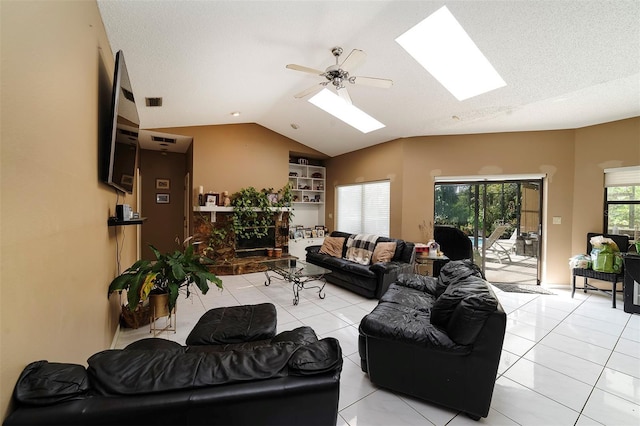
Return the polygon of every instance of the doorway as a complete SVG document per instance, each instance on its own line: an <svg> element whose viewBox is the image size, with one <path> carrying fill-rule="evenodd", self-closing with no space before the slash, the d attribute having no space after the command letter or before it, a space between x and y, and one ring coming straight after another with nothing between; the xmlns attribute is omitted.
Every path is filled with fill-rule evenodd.
<svg viewBox="0 0 640 426"><path fill-rule="evenodd" d="M542 178L530 179L506 179L501 180L435 181L435 213L434 224L453 226L463 231L472 241L475 262L482 270L487 280L493 283L511 283L539 285L541 276L542 218L543 183Z"/></svg>

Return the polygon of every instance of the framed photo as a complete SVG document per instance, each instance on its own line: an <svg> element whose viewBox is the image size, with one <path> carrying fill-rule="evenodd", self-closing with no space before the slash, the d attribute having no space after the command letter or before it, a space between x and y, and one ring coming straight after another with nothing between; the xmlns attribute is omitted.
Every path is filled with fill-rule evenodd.
<svg viewBox="0 0 640 426"><path fill-rule="evenodd" d="M219 194L215 193L208 193L206 194L205 195L205 205L210 206L217 206Z"/></svg>
<svg viewBox="0 0 640 426"><path fill-rule="evenodd" d="M316 225L314 228L317 230L324 230L324 226L322 225Z"/></svg>
<svg viewBox="0 0 640 426"><path fill-rule="evenodd" d="M156 196L156 203L161 204L166 204L170 203L170 197L168 193L157 193Z"/></svg>
<svg viewBox="0 0 640 426"><path fill-rule="evenodd" d="M313 238L317 238L317 234L318 230L314 229L312 229L311 232L311 237Z"/></svg>
<svg viewBox="0 0 640 426"><path fill-rule="evenodd" d="M121 184L126 185L133 185L133 179L134 179L132 175L123 174L121 178Z"/></svg>
<svg viewBox="0 0 640 426"><path fill-rule="evenodd" d="M304 237L304 234L302 230L296 230L294 233L294 239L300 239Z"/></svg>
<svg viewBox="0 0 640 426"><path fill-rule="evenodd" d="M170 179L161 179L157 178L156 181L156 189L167 190L171 189L170 188Z"/></svg>
<svg viewBox="0 0 640 426"><path fill-rule="evenodd" d="M311 229L305 229L304 232L304 238L311 238L312 236L312 234Z"/></svg>
<svg viewBox="0 0 640 426"><path fill-rule="evenodd" d="M323 238L325 237L325 233L324 229L318 229L317 232L317 237L319 238Z"/></svg>

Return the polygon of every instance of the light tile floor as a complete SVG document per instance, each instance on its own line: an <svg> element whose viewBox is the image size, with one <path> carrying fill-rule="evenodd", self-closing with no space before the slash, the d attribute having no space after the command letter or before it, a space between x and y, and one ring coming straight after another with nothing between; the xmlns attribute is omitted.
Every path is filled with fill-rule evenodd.
<svg viewBox="0 0 640 426"><path fill-rule="evenodd" d="M244 275L223 277L224 291L212 288L206 296L195 293L188 299L180 296L177 313L177 332L159 336L184 344L186 336L203 313L215 307L271 302L276 306L278 317L278 332L304 325L312 326L320 338L331 336L339 339L345 357L341 380L338 426L399 425L469 425L478 424L505 425L640 425L640 316L624 313L621 298L616 309L611 309L610 297L597 293L577 293L573 300L568 287L549 288L556 295L517 294L495 290L508 316L507 330L489 417L476 422L452 410L374 386L360 369L357 342L359 320L378 303L328 283L325 289L326 297L322 301L312 289L302 291L299 305L294 307L291 286L275 280L267 288L264 272ZM122 329L117 336L115 347L121 348L138 339L149 337L148 327L136 330Z"/></svg>

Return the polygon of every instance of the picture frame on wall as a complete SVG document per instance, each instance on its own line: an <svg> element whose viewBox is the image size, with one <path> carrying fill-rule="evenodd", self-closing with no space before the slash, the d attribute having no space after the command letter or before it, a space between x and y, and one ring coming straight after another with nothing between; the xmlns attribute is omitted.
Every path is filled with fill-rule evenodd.
<svg viewBox="0 0 640 426"><path fill-rule="evenodd" d="M167 193L157 193L156 196L156 203L159 204L169 204L170 202L170 195Z"/></svg>
<svg viewBox="0 0 640 426"><path fill-rule="evenodd" d="M215 193L208 193L206 194L205 195L205 205L208 206L217 206L218 204L218 200L219 194Z"/></svg>
<svg viewBox="0 0 640 426"><path fill-rule="evenodd" d="M170 179L157 178L156 181L156 189L163 190L169 190L170 188Z"/></svg>

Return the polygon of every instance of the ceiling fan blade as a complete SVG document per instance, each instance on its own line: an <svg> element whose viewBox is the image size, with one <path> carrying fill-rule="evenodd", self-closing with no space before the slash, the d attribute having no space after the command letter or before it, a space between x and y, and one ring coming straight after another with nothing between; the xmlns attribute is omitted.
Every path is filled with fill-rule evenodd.
<svg viewBox="0 0 640 426"><path fill-rule="evenodd" d="M286 65L286 68L294 70L312 74L319 75L323 75L324 71L319 70L295 64L290 64Z"/></svg>
<svg viewBox="0 0 640 426"><path fill-rule="evenodd" d="M389 79L376 78L368 77L354 76L349 78L349 82L353 84L370 86L382 88L389 88L393 85L393 81Z"/></svg>
<svg viewBox="0 0 640 426"><path fill-rule="evenodd" d="M354 49L349 55L342 63L340 66L340 69L349 72L358 67L366 58L366 53L363 51L358 49Z"/></svg>
<svg viewBox="0 0 640 426"><path fill-rule="evenodd" d="M303 98L311 94L314 94L320 91L326 84L327 83L323 82L306 89L299 93L293 96L297 99Z"/></svg>
<svg viewBox="0 0 640 426"><path fill-rule="evenodd" d="M337 92L339 96L339 97L349 104L352 104L352 101L350 96L346 88L347 87L337 88Z"/></svg>

